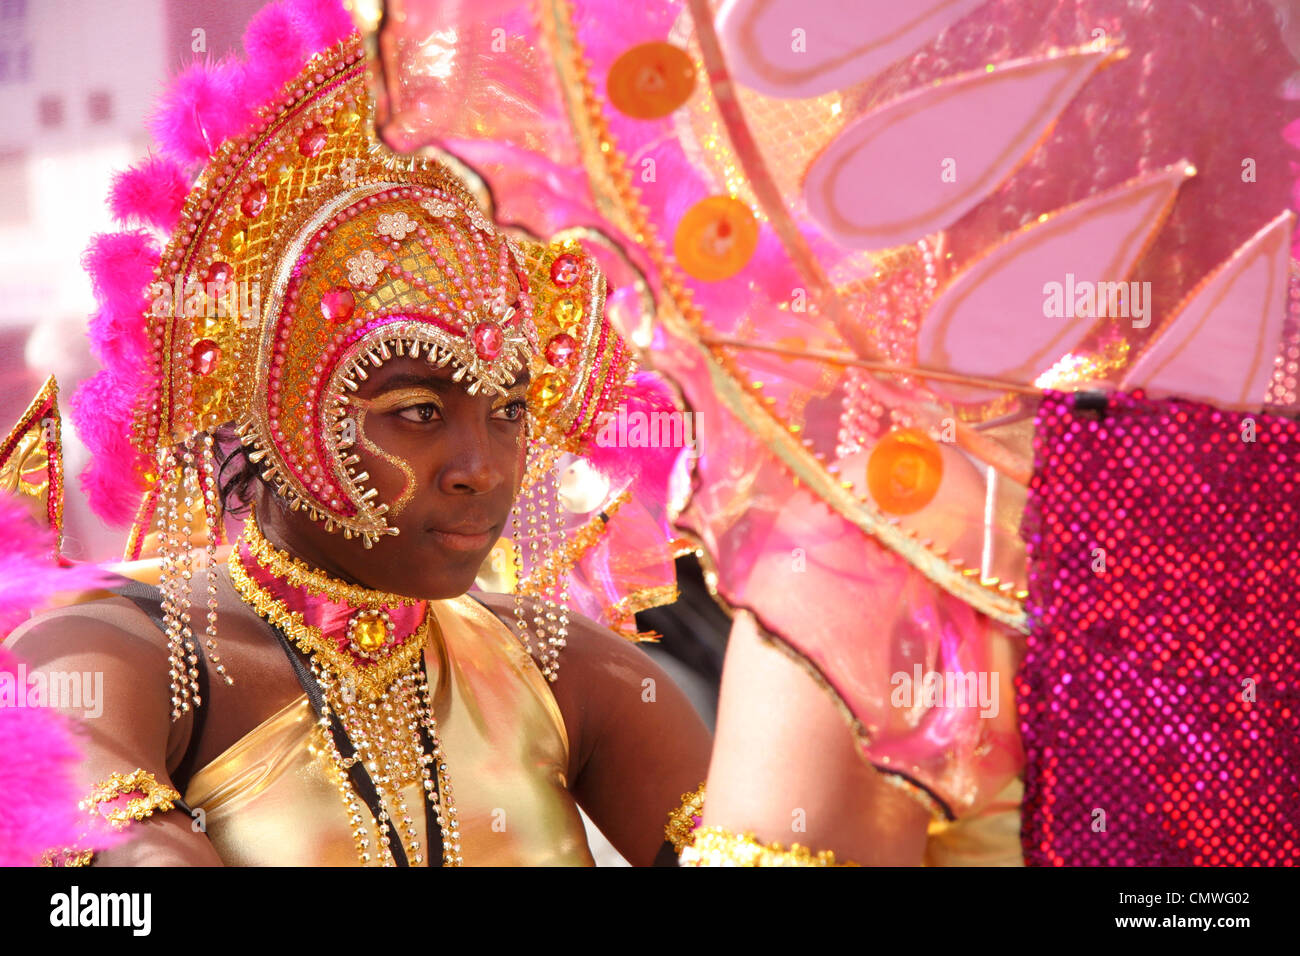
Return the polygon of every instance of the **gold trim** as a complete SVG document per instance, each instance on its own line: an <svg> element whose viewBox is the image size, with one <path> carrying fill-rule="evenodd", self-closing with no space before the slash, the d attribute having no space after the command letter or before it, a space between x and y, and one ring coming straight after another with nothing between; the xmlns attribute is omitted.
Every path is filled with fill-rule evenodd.
<svg viewBox="0 0 1300 956"><path fill-rule="evenodd" d="M680 805L668 814L668 822L665 828L665 838L673 847L675 852L680 855L684 849L692 843L696 827L693 817L702 816L706 792L706 784L702 783L695 791L682 794Z"/></svg>
<svg viewBox="0 0 1300 956"><path fill-rule="evenodd" d="M160 783L153 774L140 767L128 774L115 772L107 779L96 784L88 796L79 802L78 809L88 817L88 825L80 834L77 843L84 843L90 835L92 827L104 820L113 831L123 831L133 822L144 820L157 812L164 812L174 809L176 801L182 796L170 785ZM87 867L91 865L96 851L75 846L47 850L40 856L39 865L43 867ZM137 792L141 795L128 800L125 806L115 807L107 813L100 813L99 806Z"/></svg>
<svg viewBox="0 0 1300 956"><path fill-rule="evenodd" d="M609 610L618 617L630 617L640 612L673 603L678 600L680 593L675 584L647 587L631 592L615 603Z"/></svg>
<svg viewBox="0 0 1300 956"><path fill-rule="evenodd" d="M359 667L347 651L339 649L332 641L325 638L320 628L306 623L302 614L291 610L254 581L247 572L236 549L228 565L231 581L242 600L260 616L283 631L303 653L318 657L323 665L335 673L352 680L359 697L368 701L379 698L396 679L413 668L422 656L437 623L431 611L427 612L422 626L391 653L367 667Z"/></svg>
<svg viewBox="0 0 1300 956"><path fill-rule="evenodd" d="M9 458L4 465L14 467L15 494L26 495L44 502L46 516L55 535L55 554L62 552L63 528L64 482L61 417L58 406L58 385L55 375L49 375L0 445L9 448ZM34 418L38 409L49 403L48 418L51 422L52 438L47 441L41 436L42 451L46 455L44 488L38 488L33 492L26 490L21 481L21 464L14 457L23 433L42 432L41 419Z"/></svg>
<svg viewBox="0 0 1300 956"><path fill-rule="evenodd" d="M129 794L139 792L141 796L133 798L123 807L115 808L102 815L115 830L122 830L132 822L137 822L151 816L154 812L174 809L174 801L181 799L181 795L171 786L160 783L153 774L142 769L138 769L129 774L114 773L111 777L97 785L88 797L79 804L79 808L91 812L98 812L98 806Z"/></svg>
<svg viewBox="0 0 1300 956"><path fill-rule="evenodd" d="M680 861L683 866L782 867L855 867L859 865L850 861L839 862L831 850L814 851L800 844L793 844L787 849L778 843L760 843L752 832L738 834L721 827L702 827L696 832L693 844L681 852Z"/></svg>
<svg viewBox="0 0 1300 956"><path fill-rule="evenodd" d="M275 547L262 533L254 511L246 521L240 541L247 546L251 555L263 569L293 586L305 588L309 593L326 597L333 601L349 604L360 609L381 610L395 605L412 606L423 603L421 599L367 588L345 582L312 568L304 562Z"/></svg>

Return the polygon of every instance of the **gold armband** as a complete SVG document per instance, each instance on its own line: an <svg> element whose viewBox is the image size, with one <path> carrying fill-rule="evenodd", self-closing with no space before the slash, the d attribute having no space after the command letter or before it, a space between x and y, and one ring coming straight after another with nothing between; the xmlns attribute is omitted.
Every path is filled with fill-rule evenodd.
<svg viewBox="0 0 1300 956"><path fill-rule="evenodd" d="M738 835L722 827L704 827L696 831L693 843L680 853L680 862L682 866L805 867L838 866L858 866L851 862L838 863L832 850L815 852L799 844L794 844L787 850L779 844L762 844L750 833Z"/></svg>
<svg viewBox="0 0 1300 956"><path fill-rule="evenodd" d="M682 794L682 804L668 814L668 822L665 828L665 838L679 855L691 843L696 829L699 825L702 817L706 785L702 783L694 792Z"/></svg>
<svg viewBox="0 0 1300 956"><path fill-rule="evenodd" d="M170 786L159 783L152 774L142 769L138 769L129 774L114 773L110 778L97 784L88 796L78 804L79 809L88 815L89 822L76 843L84 844L92 834L105 823L114 831L122 831L133 822L145 819L156 812L174 809L174 801L180 799L180 794ZM90 866L95 850L76 847L64 847L44 852L40 861L42 866L77 867ZM105 810L101 810L101 805L116 804ZM118 804L122 797L130 797L124 804Z"/></svg>

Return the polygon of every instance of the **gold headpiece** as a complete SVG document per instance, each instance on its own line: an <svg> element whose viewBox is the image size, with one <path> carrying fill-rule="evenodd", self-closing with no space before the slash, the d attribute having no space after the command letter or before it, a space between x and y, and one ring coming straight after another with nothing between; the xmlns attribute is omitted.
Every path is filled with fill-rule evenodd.
<svg viewBox="0 0 1300 956"><path fill-rule="evenodd" d="M218 673L229 680L215 650L215 567L222 522L216 484L214 429L231 423L264 477L294 508L369 547L382 535L397 533L384 517L393 503L378 500L353 452L358 430L349 419L347 397L372 368L396 353L451 367L470 392L505 389L526 366L531 372L529 411L534 456L524 483L530 489L561 452L579 452L593 439L602 413L616 404L633 369L630 354L604 314L605 280L595 260L574 243L547 244L498 231L451 168L433 158L395 157L375 139L361 40L354 34L315 56L255 116L248 129L225 140L211 156L191 190L154 275L143 322L151 348L146 388L135 401L131 441L145 492L127 548L128 559L140 558L145 534L157 528L166 626L172 650L174 717L199 700L191 559L196 508L206 528L207 648ZM564 640L565 614L552 614L551 663Z"/></svg>
<svg viewBox="0 0 1300 956"><path fill-rule="evenodd" d="M392 530L383 519L386 508L358 477L343 400L367 369L397 352L452 366L471 391L502 388L531 363L536 432L545 444L576 451L602 409L610 406L629 370L629 355L603 316L604 280L595 261L576 247L558 248L498 234L463 183L437 160L395 158L373 138L361 43L356 37L313 58L248 132L221 145L194 187L158 270L148 327L154 346L156 391L152 401L138 409L134 441L166 470L176 446L231 421L267 477L294 507L369 544ZM150 524L152 508L141 514L140 531Z"/></svg>

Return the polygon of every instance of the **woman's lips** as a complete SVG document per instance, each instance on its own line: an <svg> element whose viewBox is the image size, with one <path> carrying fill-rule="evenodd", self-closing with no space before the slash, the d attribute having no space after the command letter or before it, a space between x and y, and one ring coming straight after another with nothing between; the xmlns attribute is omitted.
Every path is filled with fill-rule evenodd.
<svg viewBox="0 0 1300 956"><path fill-rule="evenodd" d="M446 531L435 529L428 529L427 533L431 535L440 545L451 550L470 552L482 550L491 546L496 539L495 528L480 532Z"/></svg>

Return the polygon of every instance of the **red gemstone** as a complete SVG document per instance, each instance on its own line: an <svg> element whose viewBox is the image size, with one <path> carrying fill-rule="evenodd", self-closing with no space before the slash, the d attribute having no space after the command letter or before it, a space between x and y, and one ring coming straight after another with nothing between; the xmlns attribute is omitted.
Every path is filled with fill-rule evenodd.
<svg viewBox="0 0 1300 956"><path fill-rule="evenodd" d="M267 198L267 189L264 183L256 180L252 185L242 202L240 207L244 214L250 218L254 218L260 214L266 206Z"/></svg>
<svg viewBox="0 0 1300 956"><path fill-rule="evenodd" d="M553 261L550 270L551 279L558 287L570 287L578 281L581 269L581 261L578 256L567 253L559 256Z"/></svg>
<svg viewBox="0 0 1300 956"><path fill-rule="evenodd" d="M328 320L334 322L342 322L351 317L355 306L355 298L351 290L343 287L338 287L327 292L321 297L320 310L323 316Z"/></svg>
<svg viewBox="0 0 1300 956"><path fill-rule="evenodd" d="M570 362L577 349L577 343L575 339L566 333L559 333L551 338L545 348L545 355L548 363L557 368L566 367Z"/></svg>
<svg viewBox="0 0 1300 956"><path fill-rule="evenodd" d="M209 285L213 284L222 285L230 281L233 275L233 268L226 262L217 260L211 263L205 272L204 277L204 284Z"/></svg>
<svg viewBox="0 0 1300 956"><path fill-rule="evenodd" d="M483 322L476 325L471 333L476 352L479 358L485 361L490 361L496 358L500 352L504 343L504 336L500 328L492 323Z"/></svg>
<svg viewBox="0 0 1300 956"><path fill-rule="evenodd" d="M205 376L212 374L215 370L220 359L221 350L213 340L203 339L193 345L192 354L193 369L198 375Z"/></svg>
<svg viewBox="0 0 1300 956"><path fill-rule="evenodd" d="M313 157L319 154L325 147L328 137L328 133L325 127L318 123L306 129L298 140L298 147L301 154L308 157Z"/></svg>

